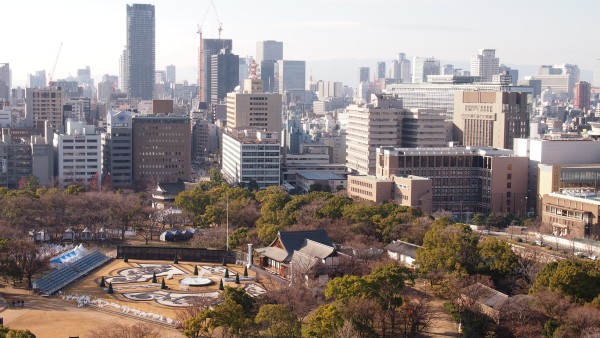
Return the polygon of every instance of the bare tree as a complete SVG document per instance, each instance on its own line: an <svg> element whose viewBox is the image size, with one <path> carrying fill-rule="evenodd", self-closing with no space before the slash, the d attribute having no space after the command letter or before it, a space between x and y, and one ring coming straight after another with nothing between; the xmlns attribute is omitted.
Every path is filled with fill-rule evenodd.
<svg viewBox="0 0 600 338"><path fill-rule="evenodd" d="M269 291L266 296L266 301L284 305L290 309L298 318L302 322L307 315L315 308L320 305L321 301L317 295L309 288L299 283L283 286L273 284L274 288Z"/></svg>
<svg viewBox="0 0 600 338"><path fill-rule="evenodd" d="M96 330L92 330L90 333L90 337L95 338L157 338L162 337L159 330L146 324L137 323L130 326L114 323Z"/></svg>
<svg viewBox="0 0 600 338"><path fill-rule="evenodd" d="M427 298L420 296L404 296L404 302L405 302L400 310L400 331L403 337L415 337L426 330L430 325L435 316Z"/></svg>
<svg viewBox="0 0 600 338"><path fill-rule="evenodd" d="M517 295L509 298L503 305L501 309L502 314L501 319L502 325L510 330L515 337L539 337L543 327L546 317L540 312L531 307L534 301L533 296L527 295Z"/></svg>

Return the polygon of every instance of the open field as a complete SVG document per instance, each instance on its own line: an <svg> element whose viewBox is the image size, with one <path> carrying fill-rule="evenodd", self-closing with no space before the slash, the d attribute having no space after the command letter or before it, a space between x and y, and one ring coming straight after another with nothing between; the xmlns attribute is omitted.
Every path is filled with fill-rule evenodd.
<svg viewBox="0 0 600 338"><path fill-rule="evenodd" d="M0 294L6 299L8 307L0 313L8 327L16 329L28 329L41 338L68 337L88 337L91 330L117 323L129 325L139 322L155 327L161 331L160 337L183 337L176 329L129 317L97 310L91 307L78 308L76 302L63 300L59 294L48 298L32 294L27 290L13 287L5 284L0 290ZM160 291L160 283L163 277L158 277L158 283L153 285L150 281L113 284L114 294L108 294L99 284L102 277L118 277L121 270L139 268L139 264L149 264L170 265L182 271L185 275L174 275L170 280L165 277L165 283L169 289L164 291L176 293L195 293L214 292L218 291L218 281L222 276L207 273L203 276L215 281L212 285L199 287L189 287L189 291L180 290L179 281L184 277L192 275L196 263L200 271L202 265L207 266L211 264L183 262L176 264L165 261L140 261L131 259L126 263L121 260L114 260L108 264L94 271L89 275L62 290L63 295L70 294L87 295L92 298L99 298L114 303L127 306L133 309L156 314L176 320L176 312L180 307L164 305L152 300L146 301L136 301L125 298L121 293L139 293ZM11 307L12 299L25 301L25 307ZM243 267L229 265L230 273L243 273ZM233 282L226 282L225 285L238 286ZM221 266L212 264L216 268Z"/></svg>

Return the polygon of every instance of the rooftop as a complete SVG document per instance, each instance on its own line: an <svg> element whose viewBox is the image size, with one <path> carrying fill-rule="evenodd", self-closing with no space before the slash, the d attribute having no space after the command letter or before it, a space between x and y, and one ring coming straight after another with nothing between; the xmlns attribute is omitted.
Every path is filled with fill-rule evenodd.
<svg viewBox="0 0 600 338"><path fill-rule="evenodd" d="M346 179L342 176L329 172L300 172L295 175L300 176L308 180L342 180Z"/></svg>

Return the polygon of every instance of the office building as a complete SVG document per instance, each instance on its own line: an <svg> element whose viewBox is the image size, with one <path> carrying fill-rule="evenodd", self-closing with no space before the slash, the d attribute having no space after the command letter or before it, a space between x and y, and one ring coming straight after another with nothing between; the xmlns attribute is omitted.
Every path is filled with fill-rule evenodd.
<svg viewBox="0 0 600 338"><path fill-rule="evenodd" d="M2 135L0 141L0 186L12 189L17 189L21 179L31 174L32 172L32 154L28 139L22 139L14 140L11 134L11 130L6 128L7 129L2 129Z"/></svg>
<svg viewBox="0 0 600 338"><path fill-rule="evenodd" d="M222 172L229 183L246 186L253 181L257 183L259 188L263 189L269 186L276 186L280 185L280 165L281 159L280 148L280 143L277 132L250 130L239 130L235 129L223 134L222 161Z"/></svg>
<svg viewBox="0 0 600 338"><path fill-rule="evenodd" d="M541 81L541 90L548 89L557 94L565 96L568 99L572 99L573 97L575 83L580 82L580 71L578 65L568 64L562 64L558 65L544 65L540 66L539 73L528 78Z"/></svg>
<svg viewBox="0 0 600 338"><path fill-rule="evenodd" d="M595 192L577 191L574 190L561 193L557 192L547 194L542 197L540 217L542 222L550 226L554 236L568 236L568 238L584 238L596 240L600 237L600 225L598 220L600 219L600 197Z"/></svg>
<svg viewBox="0 0 600 338"><path fill-rule="evenodd" d="M251 129L278 132L282 131L282 95L277 93L263 93L262 86L262 81L259 79L246 79L245 92L232 92L227 94L227 129Z"/></svg>
<svg viewBox="0 0 600 338"><path fill-rule="evenodd" d="M131 98L149 100L153 98L154 86L155 64L155 6L147 4L135 4L131 5L127 5L127 27L126 53L125 57L126 67L127 92Z"/></svg>
<svg viewBox="0 0 600 338"><path fill-rule="evenodd" d="M207 101L214 104L223 102L227 94L235 89L239 84L239 56L231 53L232 52L223 48L218 54L211 55L211 87L210 100Z"/></svg>
<svg viewBox="0 0 600 338"><path fill-rule="evenodd" d="M369 82L370 82L370 68L368 67L359 67L358 72L358 83Z"/></svg>
<svg viewBox="0 0 600 338"><path fill-rule="evenodd" d="M454 105L455 93L461 91L486 91L523 92L532 93L534 89L530 87L522 86L515 86L486 83L473 83L473 77L455 76L448 77L442 77L446 80L436 79L434 83L408 84L396 84L388 85L385 92L390 94L394 94L402 98L403 106L412 109L427 109L442 110L447 112L447 121L452 121L454 112ZM528 100L533 96L529 95Z"/></svg>
<svg viewBox="0 0 600 338"><path fill-rule="evenodd" d="M427 58L425 57L414 57L412 65L412 83L421 83L428 82L427 76L431 75L440 75L440 61L432 57Z"/></svg>
<svg viewBox="0 0 600 338"><path fill-rule="evenodd" d="M86 186L90 185L94 179L100 186L101 164L102 155L101 152L101 137L93 125L86 125L82 122L70 121L67 121L65 133L59 133L55 134L53 144L57 152L58 176L58 183L61 188L67 187L72 184L82 184Z"/></svg>
<svg viewBox="0 0 600 338"><path fill-rule="evenodd" d="M528 161L526 157L515 156L511 150L482 147L410 148L401 148L379 147L377 151L377 161L376 176L390 180L397 176L406 176L410 175L428 178L432 180L432 211L445 210L463 214L477 212L485 213L496 212L511 212L522 215L526 213L527 177L521 173L527 172ZM348 191L352 186L349 182Z"/></svg>
<svg viewBox="0 0 600 338"><path fill-rule="evenodd" d="M528 93L505 92L499 91L490 92L478 91L455 92L454 121L454 139L467 146L492 147L506 149L513 149L513 139L528 137L529 133L529 117L530 109L528 103Z"/></svg>
<svg viewBox="0 0 600 338"><path fill-rule="evenodd" d="M49 121L52 127L55 132L64 132L64 122L63 107L64 103L63 90L50 87L44 88L26 88L26 127L32 127L39 121Z"/></svg>
<svg viewBox="0 0 600 338"><path fill-rule="evenodd" d="M403 108L402 100L392 95L378 95L372 94L370 104L351 105L346 109L348 116L348 122L346 128L346 135L347 151L346 164L349 170L355 173L372 175L375 171L375 148L380 147L401 147L405 142L411 146L430 147L446 146L446 139L443 112L437 111L423 112L413 111Z"/></svg>
<svg viewBox="0 0 600 338"><path fill-rule="evenodd" d="M398 58L391 63L390 76L391 79L398 80L402 83L411 83L411 61L406 58L406 53L399 53Z"/></svg>
<svg viewBox="0 0 600 338"><path fill-rule="evenodd" d="M575 84L574 89L574 109L581 109L585 113L590 108L590 104L591 84L588 82L580 81Z"/></svg>
<svg viewBox="0 0 600 338"><path fill-rule="evenodd" d="M260 77L263 82L263 88L264 92L269 93L274 93L278 92L278 84L275 79L276 68L278 67L277 61L269 60L263 60L260 64Z"/></svg>
<svg viewBox="0 0 600 338"><path fill-rule="evenodd" d="M499 74L504 75L509 75L510 77L510 84L514 86L516 86L518 82L519 78L519 72L517 69L513 69L503 64L502 63L499 67ZM492 79L493 82L498 82L493 80L495 79Z"/></svg>
<svg viewBox="0 0 600 338"><path fill-rule="evenodd" d="M32 135L30 139L32 158L32 174L36 176L40 185L46 186L50 186L53 182L55 176L54 169L55 154L53 144L54 134L48 122L44 122L44 136L36 135Z"/></svg>
<svg viewBox="0 0 600 338"><path fill-rule="evenodd" d="M304 91L306 88L306 72L305 70L306 66L305 61L279 60L278 59L275 71L275 82L277 83L278 93L283 94L287 91Z"/></svg>
<svg viewBox="0 0 600 338"><path fill-rule="evenodd" d="M45 70L40 70L42 71L38 71L34 74L28 74L28 79L27 88L43 88L47 86L48 84L46 80L46 74Z"/></svg>
<svg viewBox="0 0 600 338"><path fill-rule="evenodd" d="M138 189L154 187L157 183L173 183L180 180L185 181L190 180L191 166L191 122L189 117L185 116L136 116L132 118L133 148L133 181Z"/></svg>
<svg viewBox="0 0 600 338"><path fill-rule="evenodd" d="M212 92L212 56L220 53L223 49L231 51L233 50L232 39L203 39L202 41L200 57L199 82L199 96L200 102L211 102L210 100Z"/></svg>
<svg viewBox="0 0 600 338"><path fill-rule="evenodd" d="M493 76L499 74L499 59L495 55L495 49L480 49L478 55L471 58L471 75L479 77L482 82L491 82Z"/></svg>
<svg viewBox="0 0 600 338"><path fill-rule="evenodd" d="M256 43L256 53L255 60L257 65L261 65L262 61L275 61L284 59L283 54L283 42L271 40L267 40L265 41L260 41Z"/></svg>
<svg viewBox="0 0 600 338"><path fill-rule="evenodd" d="M133 188L133 176L132 113L129 111L109 111L106 116L107 126L106 132L102 134L102 182L110 182L113 188Z"/></svg>
<svg viewBox="0 0 600 338"><path fill-rule="evenodd" d="M174 65L168 65L165 70L166 76L166 82L168 82L170 84L175 84L176 82L176 66Z"/></svg>
<svg viewBox="0 0 600 338"><path fill-rule="evenodd" d="M10 68L9 63L0 63L0 100L10 101L11 97L11 91L12 87L11 76L12 76Z"/></svg>
<svg viewBox="0 0 600 338"><path fill-rule="evenodd" d="M386 63L383 61L379 62L377 62L377 80L385 79L386 77Z"/></svg>

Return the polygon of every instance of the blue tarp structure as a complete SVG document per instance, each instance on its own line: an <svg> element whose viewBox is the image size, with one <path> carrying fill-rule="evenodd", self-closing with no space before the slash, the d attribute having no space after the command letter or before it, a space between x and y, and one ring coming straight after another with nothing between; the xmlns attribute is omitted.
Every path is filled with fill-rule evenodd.
<svg viewBox="0 0 600 338"><path fill-rule="evenodd" d="M162 233L159 238L160 241L184 241L188 240L192 238L194 234L194 230L192 229L186 229L186 230L182 232L179 230L168 230Z"/></svg>
<svg viewBox="0 0 600 338"><path fill-rule="evenodd" d="M83 247L82 243L74 248L57 256L53 257L50 261L51 265L55 265L54 266L70 262L72 262L78 259L84 255L88 251Z"/></svg>

